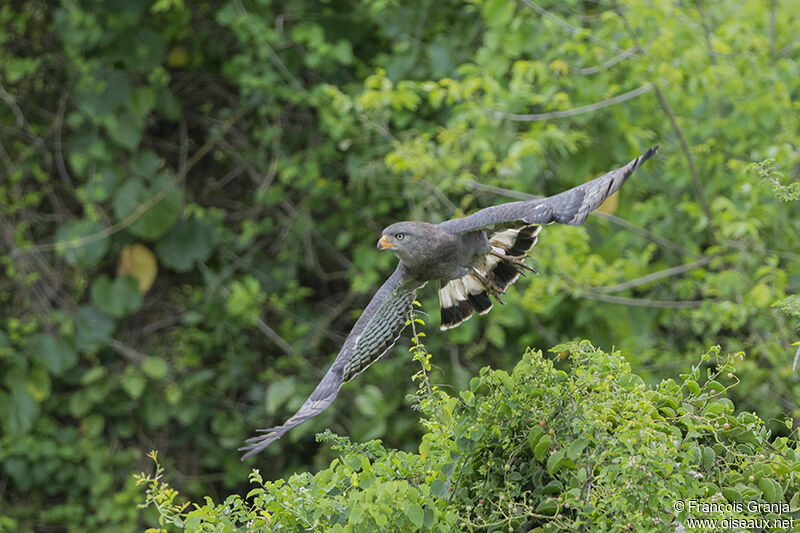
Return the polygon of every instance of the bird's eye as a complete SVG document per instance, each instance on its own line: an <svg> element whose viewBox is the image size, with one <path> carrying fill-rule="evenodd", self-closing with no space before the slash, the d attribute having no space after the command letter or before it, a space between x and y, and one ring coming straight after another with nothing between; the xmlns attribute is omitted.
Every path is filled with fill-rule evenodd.
<svg viewBox="0 0 800 533"><path fill-rule="evenodd" d="M395 235L395 239L399 241L399 240L403 240L404 236L404 234L402 233L398 233L396 234Z"/></svg>

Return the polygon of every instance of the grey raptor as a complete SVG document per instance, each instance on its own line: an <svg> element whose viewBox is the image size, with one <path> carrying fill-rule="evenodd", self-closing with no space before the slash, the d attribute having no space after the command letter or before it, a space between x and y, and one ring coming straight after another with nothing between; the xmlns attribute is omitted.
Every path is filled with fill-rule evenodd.
<svg viewBox="0 0 800 533"><path fill-rule="evenodd" d="M263 434L247 440L242 460L257 454L294 427L324 411L334 400L341 386L377 360L393 346L406 324L417 290L433 279L438 281L441 313L441 330L455 327L475 313L486 314L492 307L492 297L499 301L506 288L518 278L523 269L533 270L523 262L529 250L536 244L542 225L554 222L577 226L609 196L620 188L633 172L658 150L656 146L626 165L576 187L547 198L506 203L483 209L469 216L433 224L422 222L398 222L384 229L378 242L378 251L391 250L400 259L397 268L376 293L348 335L337 357L312 394L296 413L283 424L274 428L257 430Z"/></svg>

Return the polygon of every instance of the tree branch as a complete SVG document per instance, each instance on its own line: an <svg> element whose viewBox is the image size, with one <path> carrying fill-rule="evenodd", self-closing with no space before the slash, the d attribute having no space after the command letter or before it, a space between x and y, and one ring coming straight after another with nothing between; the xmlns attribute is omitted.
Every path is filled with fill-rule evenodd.
<svg viewBox="0 0 800 533"><path fill-rule="evenodd" d="M497 118L512 120L512 121L527 122L538 121L569 117L598 110L636 97L649 91L654 88L653 84L648 83L636 89L596 103L567 110L533 114L518 114L508 113L481 106L487 111L491 113Z"/></svg>
<svg viewBox="0 0 800 533"><path fill-rule="evenodd" d="M613 286L591 287L590 290L594 293L607 293L618 292L654 281L667 277L679 275L701 267L706 265L712 261L714 257L708 256L693 262L665 269L631 280Z"/></svg>
<svg viewBox="0 0 800 533"><path fill-rule="evenodd" d="M714 300L688 300L684 301L666 300L659 300L636 298L614 296L605 294L601 294L589 291L578 295L579 297L612 303L640 307L663 308L698 308L705 302Z"/></svg>
<svg viewBox="0 0 800 533"><path fill-rule="evenodd" d="M628 58L635 56L640 51L638 47L633 47L607 60L598 66L581 68L579 67L570 67L570 72L581 75L586 75L595 74L612 66Z"/></svg>

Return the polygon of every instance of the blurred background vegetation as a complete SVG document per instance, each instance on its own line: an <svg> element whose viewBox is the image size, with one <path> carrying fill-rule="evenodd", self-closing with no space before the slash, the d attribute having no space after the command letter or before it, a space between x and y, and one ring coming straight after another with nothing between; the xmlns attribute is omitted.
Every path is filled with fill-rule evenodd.
<svg viewBox="0 0 800 533"><path fill-rule="evenodd" d="M356 441L378 438L393 448L416 450L423 430L407 396L416 391L407 341L343 389L333 408L284 437L253 462L241 464L236 449L255 429L283 422L311 392L372 292L393 269L395 257L374 252L381 228L403 218L436 222L526 194L551 195L623 164L655 143L662 148L603 210L580 227L549 226L529 261L541 274L515 284L504 308L439 334L435 290L421 293L436 383L459 390L485 365L511 369L527 346L543 348L582 337L607 350L621 347L636 373L654 381L685 372L710 345L746 353L732 397L739 410L755 411L776 434L788 434L785 418L799 418L800 381L792 368L800 306L800 211L796 184L800 170L799 0L723 2L528 0L316 0L62 0L11 0L0 9L0 531L139 530L138 493L130 473L148 467L147 451L157 449L175 484L191 499L242 489L254 464L266 479L327 466L334 453L313 436L327 427Z"/></svg>

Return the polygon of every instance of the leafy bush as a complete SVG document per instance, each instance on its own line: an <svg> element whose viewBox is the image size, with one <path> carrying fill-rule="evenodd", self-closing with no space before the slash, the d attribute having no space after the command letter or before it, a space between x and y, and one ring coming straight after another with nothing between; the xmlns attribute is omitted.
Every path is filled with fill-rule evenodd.
<svg viewBox="0 0 800 533"><path fill-rule="evenodd" d="M146 488L147 504L158 504L161 522L191 531L234 531L247 525L248 531L310 530L340 532L351 531L673 531L698 512L686 502L711 503L782 502L793 517L800 511L800 449L797 441L782 437L772 441L763 421L749 411L737 414L725 393L737 384L736 368L743 354L722 356L718 347L712 347L680 382L669 379L649 388L618 352L604 352L586 341L557 346L551 350L570 357L572 368L565 373L539 352L528 351L511 373L486 367L455 397L435 387L430 397L422 385L419 403L427 430L416 454L386 448L377 439L360 445L327 432L317 436L340 453L326 469L265 482L257 469L249 476L254 487L246 496L232 495L217 504L208 497L203 504L175 506L176 493L162 481L163 469L154 476L139 475L138 482ZM700 518L754 519L778 515L745 509L732 513L708 512ZM676 512L678 500L687 505Z"/></svg>

